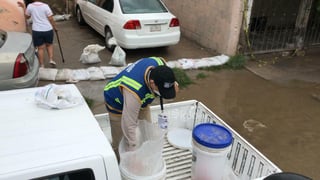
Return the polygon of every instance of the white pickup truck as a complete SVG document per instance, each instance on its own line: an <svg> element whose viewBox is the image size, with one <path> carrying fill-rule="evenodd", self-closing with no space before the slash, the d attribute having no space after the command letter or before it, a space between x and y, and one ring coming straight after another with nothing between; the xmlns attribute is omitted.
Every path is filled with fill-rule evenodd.
<svg viewBox="0 0 320 180"><path fill-rule="evenodd" d="M108 120L108 114L103 114L93 115L88 106L84 103L78 106L72 108L56 110L52 110L41 108L37 106L34 99L37 88L30 88L21 90L1 91L0 95L0 180L18 180L35 179L40 180L44 179L53 180L121 180L121 175L115 155L111 147L110 142L111 138ZM231 151L228 156L227 162L229 170L224 179L233 179L240 180L258 179L281 171L278 167L269 160L203 104L195 100L186 101L167 104L164 105L165 111L169 118L169 129L175 127L191 129L196 125L203 122L213 122L224 126L231 131L234 139L232 145ZM166 179L191 179L192 152L189 150L185 150L173 147L170 143L166 142L163 149L163 157L166 163ZM62 85L71 91L73 95L82 97L75 85ZM160 106L152 106L152 116L155 120L160 110Z"/></svg>

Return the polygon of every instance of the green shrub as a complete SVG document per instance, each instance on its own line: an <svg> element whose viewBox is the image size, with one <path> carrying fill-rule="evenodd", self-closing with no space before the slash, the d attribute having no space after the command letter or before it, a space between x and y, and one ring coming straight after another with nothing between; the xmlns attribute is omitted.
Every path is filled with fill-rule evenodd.
<svg viewBox="0 0 320 180"><path fill-rule="evenodd" d="M183 69L175 68L173 68L173 71L175 75L176 79L176 80L179 84L180 89L181 88L184 88L193 83L192 80L191 80Z"/></svg>

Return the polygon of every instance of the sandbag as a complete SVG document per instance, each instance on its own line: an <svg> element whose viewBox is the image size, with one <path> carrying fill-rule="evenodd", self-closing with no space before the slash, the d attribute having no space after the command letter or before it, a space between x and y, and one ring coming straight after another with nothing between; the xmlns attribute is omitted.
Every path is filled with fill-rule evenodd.
<svg viewBox="0 0 320 180"><path fill-rule="evenodd" d="M87 45L83 50L83 52L80 57L80 62L84 63L85 64L97 63L101 62L101 60L99 56L98 52L104 49L105 47L106 46L101 46L97 44Z"/></svg>
<svg viewBox="0 0 320 180"><path fill-rule="evenodd" d="M55 80L58 81L64 81L68 80L72 78L72 72L73 70L71 69L66 68L62 69L58 69L58 72L57 72Z"/></svg>
<svg viewBox="0 0 320 180"><path fill-rule="evenodd" d="M58 70L54 68L39 68L39 79L42 80L48 80L55 81L56 79L56 77Z"/></svg>
<svg viewBox="0 0 320 180"><path fill-rule="evenodd" d="M101 69L97 67L89 67L87 70L90 76L90 80L104 80L105 78L103 73Z"/></svg>
<svg viewBox="0 0 320 180"><path fill-rule="evenodd" d="M115 46L117 47L115 48L110 61L109 63L110 65L119 66L125 66L126 64L126 54L124 50L119 46Z"/></svg>

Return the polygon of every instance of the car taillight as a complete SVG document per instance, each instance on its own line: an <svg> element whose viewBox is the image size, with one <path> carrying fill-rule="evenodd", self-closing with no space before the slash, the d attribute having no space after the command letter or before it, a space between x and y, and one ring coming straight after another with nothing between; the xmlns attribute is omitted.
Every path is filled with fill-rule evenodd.
<svg viewBox="0 0 320 180"><path fill-rule="evenodd" d="M24 54L19 54L16 59L15 66L14 64L13 78L18 78L23 76L27 74L29 70L29 66L28 61L27 62L23 55Z"/></svg>
<svg viewBox="0 0 320 180"><path fill-rule="evenodd" d="M171 18L170 27L175 27L179 26L179 20L177 18L173 18L172 20Z"/></svg>
<svg viewBox="0 0 320 180"><path fill-rule="evenodd" d="M141 26L139 20L131 20L127 21L123 27L125 29L132 30L141 29Z"/></svg>

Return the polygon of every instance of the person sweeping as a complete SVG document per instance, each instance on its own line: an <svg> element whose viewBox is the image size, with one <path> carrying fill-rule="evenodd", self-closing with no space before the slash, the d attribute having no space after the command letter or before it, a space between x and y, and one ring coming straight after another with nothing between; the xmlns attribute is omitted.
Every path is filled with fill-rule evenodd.
<svg viewBox="0 0 320 180"><path fill-rule="evenodd" d="M54 31L58 32L55 22L53 18L53 13L48 4L36 0L32 0L30 4L29 2L27 8L23 2L17 2L20 7L22 7L25 13L25 16L27 19L31 18L32 20L32 37L35 48L36 46L40 67L44 67L44 52L46 48L49 58L49 63L54 67L56 66L56 62L53 60L53 56L54 50L53 45Z"/></svg>

